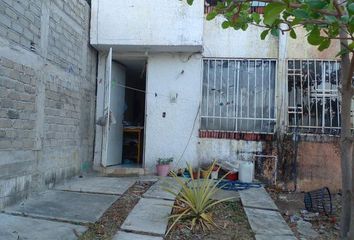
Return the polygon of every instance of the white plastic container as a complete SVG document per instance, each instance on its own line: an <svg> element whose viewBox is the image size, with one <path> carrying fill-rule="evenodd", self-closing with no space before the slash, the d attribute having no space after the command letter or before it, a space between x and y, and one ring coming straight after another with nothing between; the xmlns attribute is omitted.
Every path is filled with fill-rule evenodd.
<svg viewBox="0 0 354 240"><path fill-rule="evenodd" d="M248 183L252 183L254 178L254 163L249 161L240 163L239 174L239 179L241 182Z"/></svg>

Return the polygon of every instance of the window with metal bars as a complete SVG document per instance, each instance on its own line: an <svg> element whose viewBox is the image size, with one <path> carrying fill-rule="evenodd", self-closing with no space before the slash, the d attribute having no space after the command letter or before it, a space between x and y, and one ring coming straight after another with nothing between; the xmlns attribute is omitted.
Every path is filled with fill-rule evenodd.
<svg viewBox="0 0 354 240"><path fill-rule="evenodd" d="M212 130L232 132L274 133L275 123L275 91L276 69L276 61L268 59L220 59L208 58L203 60L203 79L202 96L201 119L201 130Z"/></svg>
<svg viewBox="0 0 354 240"><path fill-rule="evenodd" d="M264 13L264 9L267 4L267 3L255 1L253 1L252 3L251 1L250 13L256 12L257 13L262 14ZM204 3L204 13L207 14L211 12L217 4L217 1L215 0L205 0Z"/></svg>
<svg viewBox="0 0 354 240"><path fill-rule="evenodd" d="M287 67L288 71L288 118L290 131L297 129L303 133L327 134L336 135L340 133L340 121L341 121L339 92L340 80L340 63L335 60L288 60Z"/></svg>

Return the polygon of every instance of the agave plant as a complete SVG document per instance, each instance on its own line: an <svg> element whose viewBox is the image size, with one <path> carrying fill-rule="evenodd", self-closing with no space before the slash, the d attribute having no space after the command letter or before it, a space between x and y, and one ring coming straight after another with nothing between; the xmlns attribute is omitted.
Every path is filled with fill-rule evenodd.
<svg viewBox="0 0 354 240"><path fill-rule="evenodd" d="M175 211L169 218L174 220L166 234L167 235L176 224L179 221L191 220L191 230L198 225L204 230L208 229L209 230L213 227L218 227L213 220L212 211L214 206L233 198L226 198L218 201L212 200L213 195L218 191L217 186L225 176L217 181L210 179L210 176L215 166L215 160L208 170L203 179L195 179L193 176L193 168L187 163L187 168L191 176L191 180L186 182L182 179L178 177L176 173L171 172L171 174L181 188L181 192L174 191L170 189L166 189L164 190L176 196L176 203L173 207Z"/></svg>

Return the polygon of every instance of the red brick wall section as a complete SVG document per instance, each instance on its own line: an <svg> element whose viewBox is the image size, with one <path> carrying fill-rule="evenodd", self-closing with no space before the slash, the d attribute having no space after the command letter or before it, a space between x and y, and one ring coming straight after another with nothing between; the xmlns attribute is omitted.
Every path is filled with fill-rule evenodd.
<svg viewBox="0 0 354 240"><path fill-rule="evenodd" d="M222 131L214 130L209 131L207 130L199 130L199 138L208 138L229 139L235 140L256 141L266 141L270 142L274 140L274 134L251 133L233 132Z"/></svg>
<svg viewBox="0 0 354 240"><path fill-rule="evenodd" d="M309 191L324 187L325 186L330 188L331 192L336 193L341 189L341 173L340 154L338 144L333 142L329 143L307 142L300 142L298 150L298 191Z"/></svg>

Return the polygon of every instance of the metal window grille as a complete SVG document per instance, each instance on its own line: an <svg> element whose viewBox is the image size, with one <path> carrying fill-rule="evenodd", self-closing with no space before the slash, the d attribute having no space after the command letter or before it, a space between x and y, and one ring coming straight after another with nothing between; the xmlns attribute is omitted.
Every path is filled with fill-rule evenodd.
<svg viewBox="0 0 354 240"><path fill-rule="evenodd" d="M262 14L264 13L264 9L267 4L267 3L255 1L254 0L251 4L250 13L256 12L257 13ZM207 14L211 12L215 6L216 6L217 2L216 0L205 0L204 5L204 13Z"/></svg>
<svg viewBox="0 0 354 240"><path fill-rule="evenodd" d="M202 98L201 121L201 130L215 130L237 132L270 133L274 132L276 119L275 114L275 92L276 64L276 60L260 59L215 59L209 58L203 60L203 75Z"/></svg>
<svg viewBox="0 0 354 240"><path fill-rule="evenodd" d="M341 120L339 91L340 81L340 63L335 60L288 60L288 118L290 131L297 127L303 133L326 134L336 135L340 133L340 124Z"/></svg>

